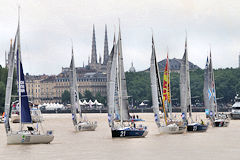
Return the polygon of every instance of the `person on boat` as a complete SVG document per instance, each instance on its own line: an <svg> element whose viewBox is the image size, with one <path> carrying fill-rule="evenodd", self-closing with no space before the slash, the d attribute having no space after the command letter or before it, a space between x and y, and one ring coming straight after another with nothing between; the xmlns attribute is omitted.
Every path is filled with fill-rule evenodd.
<svg viewBox="0 0 240 160"><path fill-rule="evenodd" d="M204 125L204 123L202 119L201 120L201 124Z"/></svg>
<svg viewBox="0 0 240 160"><path fill-rule="evenodd" d="M133 119L135 119L135 115L133 115Z"/></svg>
<svg viewBox="0 0 240 160"><path fill-rule="evenodd" d="M137 114L136 116L137 120L139 117Z"/></svg>
<svg viewBox="0 0 240 160"><path fill-rule="evenodd" d="M214 115L213 114L211 110L210 112L210 116Z"/></svg>
<svg viewBox="0 0 240 160"><path fill-rule="evenodd" d="M185 113L182 113L181 115L184 125L188 125L188 120L186 118Z"/></svg>

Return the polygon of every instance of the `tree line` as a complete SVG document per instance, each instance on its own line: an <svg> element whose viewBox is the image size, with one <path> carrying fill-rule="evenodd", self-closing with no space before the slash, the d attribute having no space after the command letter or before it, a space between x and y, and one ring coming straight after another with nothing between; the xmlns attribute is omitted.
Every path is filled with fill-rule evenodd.
<svg viewBox="0 0 240 160"><path fill-rule="evenodd" d="M229 103L233 103L234 98L238 92L240 95L240 69L227 68L225 69L220 69L214 70L215 82L217 97L219 98L218 102L225 104ZM151 94L150 71L142 71L140 72L126 72L126 76L127 88L129 98L129 102L135 105L139 104L145 100L149 100L150 104L152 100ZM203 90L204 70L200 69L196 69L198 70L190 71L190 83L192 102L193 104L198 103L203 103ZM173 104L178 105L180 104L180 90L179 85L180 75L176 72L172 72L170 78L171 95ZM96 99L100 102L106 105L107 101L106 97L102 97L100 93L98 93L95 98L90 91L85 91L83 96L80 94L79 98L84 98L88 100L92 100ZM70 94L67 90L66 92L68 95L68 102L70 102ZM160 75L163 81L163 72L161 72Z"/></svg>
<svg viewBox="0 0 240 160"><path fill-rule="evenodd" d="M220 69L214 70L215 84L217 97L221 103L233 103L234 97L236 96L236 92L240 94L240 68L232 69L234 68L228 68L224 69ZM134 104L136 105L140 103L144 100L149 100L151 104L151 89L150 76L150 72L141 71L143 72L126 72L126 79L127 83L128 95L133 97ZM197 100L198 102L203 103L203 88L204 74L204 70L198 69L194 71L190 71L190 84L192 100L193 101ZM180 102L180 92L179 85L180 75L176 72L172 72L170 78L171 95L173 102L179 104ZM161 80L163 80L163 73L160 73L161 77Z"/></svg>

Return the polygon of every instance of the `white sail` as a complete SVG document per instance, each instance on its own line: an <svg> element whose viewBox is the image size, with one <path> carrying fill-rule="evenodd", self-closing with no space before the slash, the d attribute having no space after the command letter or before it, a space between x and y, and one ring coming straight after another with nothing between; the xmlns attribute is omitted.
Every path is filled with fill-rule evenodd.
<svg viewBox="0 0 240 160"><path fill-rule="evenodd" d="M76 70L75 66L74 57L73 48L72 50L72 57L70 65L70 73L69 77L70 85L71 104L72 118L74 126L77 125L78 121L77 123L77 114L76 116L77 111L76 111L78 107L79 115L80 113L80 118L82 118L81 108L79 103L79 99L77 83Z"/></svg>
<svg viewBox="0 0 240 160"><path fill-rule="evenodd" d="M213 69L212 65L211 50L210 53L210 57L209 68L208 73L209 73L208 77L209 75L209 79L208 90L209 98L210 112L211 110L213 117L217 111L217 105L216 96L215 83Z"/></svg>
<svg viewBox="0 0 240 160"><path fill-rule="evenodd" d="M127 89L125 76L123 64L122 48L121 37L121 32L119 28L119 35L117 45L115 42L115 35L114 38L114 44L111 52L110 55L107 66L108 66L107 75L107 85L108 93L107 91L108 103L108 114L109 124L110 122L110 125L114 118L119 119L121 119L121 123L122 122L129 119L128 102Z"/></svg>
<svg viewBox="0 0 240 160"><path fill-rule="evenodd" d="M158 67L156 58L155 47L153 37L152 40L152 51L150 67L150 75L151 83L152 99L152 104L155 120L156 123L158 127L160 126L160 122L159 107L159 97L160 95L158 94L159 92L158 88L160 87L161 89L161 83L159 83L160 79Z"/></svg>
<svg viewBox="0 0 240 160"><path fill-rule="evenodd" d="M217 101L216 93L215 84L214 72L212 70L212 76L213 90L213 94L214 108L216 115L217 119L219 115L218 114Z"/></svg>
<svg viewBox="0 0 240 160"><path fill-rule="evenodd" d="M128 105L129 107L127 92L126 80L125 76L123 60L122 49L121 32L120 27L119 30L119 34L117 46L118 46L118 61L119 83L119 91L120 89L119 96L119 102L122 114L120 112L121 120L128 120L130 116L129 117Z"/></svg>
<svg viewBox="0 0 240 160"><path fill-rule="evenodd" d="M111 100L110 96L109 98L111 92L110 91L110 80L112 64L113 59L113 55L114 45L110 53L107 64L107 84L106 82L107 88L107 100L108 114L111 114L112 116L113 112L113 106L108 105L112 102L110 102Z"/></svg>
<svg viewBox="0 0 240 160"><path fill-rule="evenodd" d="M15 49L16 41L16 35L15 38L13 47L12 45L12 41L11 44L8 60L8 75L6 88L5 99L5 126L6 132L7 134L9 130L10 132L10 126L9 121L10 111L11 97L12 89L13 79L14 67L15 55L15 51L14 53Z"/></svg>
<svg viewBox="0 0 240 160"><path fill-rule="evenodd" d="M116 83L116 79L117 61L117 47L115 41L114 42L113 47L111 52L110 55L107 65L108 70L107 81L107 86L108 94L107 92L108 102L108 113L110 117L109 118L109 122L111 123L114 117L113 116L115 112L116 103L115 102Z"/></svg>
<svg viewBox="0 0 240 160"><path fill-rule="evenodd" d="M209 84L209 64L208 59L207 57L206 67L205 65L204 74L204 83L203 94L204 106L206 110L207 108L210 112L210 103L208 94Z"/></svg>
<svg viewBox="0 0 240 160"><path fill-rule="evenodd" d="M189 116L191 119L191 114L192 110L191 105L191 97L190 84L189 67L188 55L187 48L187 40L186 38L185 45L185 51L181 62L180 73L180 99L181 111L184 115L186 120L187 120L187 112L189 109Z"/></svg>

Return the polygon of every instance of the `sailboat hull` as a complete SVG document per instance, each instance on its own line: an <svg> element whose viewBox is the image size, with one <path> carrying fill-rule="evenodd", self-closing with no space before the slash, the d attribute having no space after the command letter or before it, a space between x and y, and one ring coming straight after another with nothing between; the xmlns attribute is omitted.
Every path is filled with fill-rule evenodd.
<svg viewBox="0 0 240 160"><path fill-rule="evenodd" d="M182 125L180 126L173 124L169 124L171 125L164 126L160 126L159 129L159 133L162 134L183 134L186 130L186 126Z"/></svg>
<svg viewBox="0 0 240 160"><path fill-rule="evenodd" d="M230 121L226 119L218 119L213 122L213 127L227 127L229 125Z"/></svg>
<svg viewBox="0 0 240 160"><path fill-rule="evenodd" d="M112 130L112 137L133 137L131 138L136 137L145 137L148 133L148 131L144 129L145 130L137 130L133 129L125 130L119 130L115 129L117 130Z"/></svg>
<svg viewBox="0 0 240 160"><path fill-rule="evenodd" d="M95 121L94 123L90 122L86 122L78 123L77 127L76 125L78 131L95 131L95 130L97 127L97 122Z"/></svg>
<svg viewBox="0 0 240 160"><path fill-rule="evenodd" d="M190 132L206 132L208 128L208 125L201 124L197 123L191 123L193 124L188 124L187 127L187 131Z"/></svg>
<svg viewBox="0 0 240 160"><path fill-rule="evenodd" d="M7 144L48 144L53 141L54 137L53 135L43 134L45 135L39 134L22 133L18 133L14 134L8 134L7 137Z"/></svg>

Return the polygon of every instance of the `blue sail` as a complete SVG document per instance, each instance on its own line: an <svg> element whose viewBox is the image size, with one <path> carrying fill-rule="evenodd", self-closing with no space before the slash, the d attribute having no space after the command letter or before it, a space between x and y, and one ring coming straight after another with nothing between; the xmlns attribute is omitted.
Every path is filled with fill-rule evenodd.
<svg viewBox="0 0 240 160"><path fill-rule="evenodd" d="M19 63L18 65L19 61L19 50L17 50L17 71L18 83L20 82L20 89L17 90L20 91L21 91L21 123L32 123L31 115L30 112L29 103L27 95L25 79L24 76L22 64L20 59L20 81L19 80Z"/></svg>

